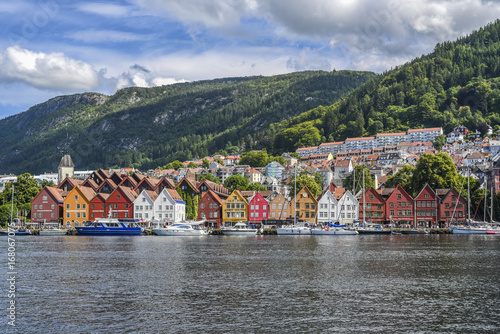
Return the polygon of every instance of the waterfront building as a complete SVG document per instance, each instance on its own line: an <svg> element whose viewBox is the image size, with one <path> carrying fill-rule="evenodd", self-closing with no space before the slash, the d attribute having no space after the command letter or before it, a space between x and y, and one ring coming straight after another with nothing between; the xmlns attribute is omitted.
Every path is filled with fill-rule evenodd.
<svg viewBox="0 0 500 334"><path fill-rule="evenodd" d="M383 198L379 192L372 187L370 189L366 190L364 194L361 194L361 197L359 199L359 220L368 221L379 223L386 221L385 208L385 202Z"/></svg>
<svg viewBox="0 0 500 334"><path fill-rule="evenodd" d="M338 217L338 221L342 224L346 224L353 223L354 221L359 219L359 202L351 192L348 190L342 193L342 197L338 201L339 205L338 206L339 210ZM339 189L345 189L343 188L336 188Z"/></svg>
<svg viewBox="0 0 500 334"><path fill-rule="evenodd" d="M222 208L223 202L219 196L214 192L209 189L205 192L203 192L202 196L198 205L198 220L207 220L209 226L215 228L221 227L222 221Z"/></svg>
<svg viewBox="0 0 500 334"><path fill-rule="evenodd" d="M31 222L34 223L55 222L59 222L63 215L63 190L53 187L46 186L37 194L31 202Z"/></svg>
<svg viewBox="0 0 500 334"><path fill-rule="evenodd" d="M320 196L318 200L317 218L317 222L326 224L329 222L335 223L338 219L337 212L338 214L338 203L337 199L333 196L332 192L327 188Z"/></svg>
<svg viewBox="0 0 500 334"><path fill-rule="evenodd" d="M269 219L276 220L283 220L291 216L293 213L291 215L289 208L289 203L283 195L283 194L278 192L274 192L268 197L269 205Z"/></svg>
<svg viewBox="0 0 500 334"><path fill-rule="evenodd" d="M133 218L134 201L135 201L138 195L132 188L123 186L118 186L109 196L106 202L108 213L111 212L111 218Z"/></svg>
<svg viewBox="0 0 500 334"><path fill-rule="evenodd" d="M385 214L388 221L392 223L407 224L411 224L414 218L413 213L413 206L414 202L412 197L398 184L396 188L387 188L382 191L382 197L386 198L386 210Z"/></svg>
<svg viewBox="0 0 500 334"><path fill-rule="evenodd" d="M425 185L414 199L415 205L415 218L416 226L429 227L436 223L437 221L438 198L435 192L429 185Z"/></svg>
<svg viewBox="0 0 500 334"><path fill-rule="evenodd" d="M452 188L453 189L437 189L436 193L439 199L438 224L439 222L440 227L448 227L450 223L455 224L465 224L467 215L467 203L466 199L462 197L456 189Z"/></svg>
<svg viewBox="0 0 500 334"><path fill-rule="evenodd" d="M295 206L296 216L298 220L303 220L307 222L314 223L316 222L317 202L315 197L310 191L307 186L302 187L298 192L291 201L291 211L293 216L293 211Z"/></svg>
<svg viewBox="0 0 500 334"><path fill-rule="evenodd" d="M84 181L82 180L71 178L65 178L57 187L57 188L67 192L71 191L75 186L82 186L82 185Z"/></svg>
<svg viewBox="0 0 500 334"><path fill-rule="evenodd" d="M186 219L197 219L198 215L198 204L201 197L201 192L197 189L198 184L196 180L190 178L184 177L176 186L175 190L177 191L184 202L186 206L185 210Z"/></svg>
<svg viewBox="0 0 500 334"><path fill-rule="evenodd" d="M88 187L81 187L77 185L70 191L63 201L63 212L64 216L63 220L65 225L69 228L73 228L77 226L82 226L83 222L88 220L90 211L90 202L92 198L94 198L95 194L94 190Z"/></svg>
<svg viewBox="0 0 500 334"><path fill-rule="evenodd" d="M90 204L90 210L89 221L93 221L97 218L104 218L108 217L109 213L106 209L106 201L109 196L109 194L103 193L96 193L96 195L91 199Z"/></svg>
<svg viewBox="0 0 500 334"><path fill-rule="evenodd" d="M148 221L157 219L158 217L155 216L155 202L158 197L157 193L153 191L144 189L140 193L134 201L133 205L134 209L134 218L139 220Z"/></svg>
<svg viewBox="0 0 500 334"><path fill-rule="evenodd" d="M259 223L263 220L267 220L269 217L269 206L267 200L262 196L260 192L256 192L254 195L248 198L249 207L248 212L248 221L250 222Z"/></svg>
<svg viewBox="0 0 500 334"><path fill-rule="evenodd" d="M186 204L177 191L173 189L164 188L158 195L154 202L154 206L153 219L155 219L164 222L179 223L186 220Z"/></svg>
<svg viewBox="0 0 500 334"><path fill-rule="evenodd" d="M239 190L234 190L229 196L223 203L223 223L235 223L241 221L248 221L248 203Z"/></svg>

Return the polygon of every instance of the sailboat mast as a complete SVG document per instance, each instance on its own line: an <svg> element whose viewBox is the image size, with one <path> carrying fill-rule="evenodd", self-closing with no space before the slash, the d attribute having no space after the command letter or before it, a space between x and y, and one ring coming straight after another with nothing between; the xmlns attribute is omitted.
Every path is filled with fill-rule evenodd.
<svg viewBox="0 0 500 334"><path fill-rule="evenodd" d="M12 185L12 191L11 208L11 212L10 225L12 225L13 219L13 214L14 198L14 182Z"/></svg>
<svg viewBox="0 0 500 334"><path fill-rule="evenodd" d="M363 182L362 186L363 196L363 228L365 225L365 205L366 207L365 200L365 182L364 177L365 179L365 175L364 168L362 172L363 179L362 177Z"/></svg>
<svg viewBox="0 0 500 334"><path fill-rule="evenodd" d="M483 221L486 222L486 217L487 205L486 200L487 202L487 178L485 175L485 179L484 196L484 216Z"/></svg>
<svg viewBox="0 0 500 334"><path fill-rule="evenodd" d="M295 164L294 181L294 225L296 225L296 204L297 200L296 195L296 179L297 167L297 163Z"/></svg>
<svg viewBox="0 0 500 334"><path fill-rule="evenodd" d="M470 223L470 166L468 169L468 223Z"/></svg>
<svg viewBox="0 0 500 334"><path fill-rule="evenodd" d="M490 193L490 223L493 223L493 181L492 183Z"/></svg>

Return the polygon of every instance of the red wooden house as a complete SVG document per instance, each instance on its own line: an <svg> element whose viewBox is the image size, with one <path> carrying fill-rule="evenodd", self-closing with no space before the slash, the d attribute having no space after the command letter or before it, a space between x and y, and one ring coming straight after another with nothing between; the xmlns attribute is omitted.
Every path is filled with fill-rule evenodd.
<svg viewBox="0 0 500 334"><path fill-rule="evenodd" d="M106 201L107 211L112 210L112 218L134 218L133 212L134 202L138 195L132 188L122 186L118 186L110 195Z"/></svg>
<svg viewBox="0 0 500 334"><path fill-rule="evenodd" d="M415 216L416 226L427 227L431 227L437 223L437 214L439 199L435 192L429 185L425 185L421 190L414 200L415 204Z"/></svg>
<svg viewBox="0 0 500 334"><path fill-rule="evenodd" d="M108 217L109 211L109 207L107 210L106 205L106 201L108 198L110 194L102 193L98 193L90 200L90 204L89 221L93 221L97 218L103 218Z"/></svg>
<svg viewBox="0 0 500 334"><path fill-rule="evenodd" d="M436 192L439 198L438 221L440 227L445 227L449 226L452 221L455 225L458 222L464 224L466 223L467 211L467 201L460 195L456 189L452 188L453 189L437 189Z"/></svg>
<svg viewBox="0 0 500 334"><path fill-rule="evenodd" d="M175 187L175 183L170 179L164 177L163 179L162 177L156 185L155 191L159 194L164 189L174 189Z"/></svg>
<svg viewBox="0 0 500 334"><path fill-rule="evenodd" d="M384 223L387 219L385 213L385 202L381 194L372 187L366 191L364 195L359 199L359 219L362 220L375 222L380 223Z"/></svg>
<svg viewBox="0 0 500 334"><path fill-rule="evenodd" d="M398 184L396 188L386 189L382 190L387 192L386 205L386 209L385 214L389 222L397 224L412 224L414 219L413 210L413 198Z"/></svg>
<svg viewBox="0 0 500 334"><path fill-rule="evenodd" d="M118 187L118 185L114 183L115 182L111 179L105 179L100 185L97 191L97 192L101 193L105 193L110 194Z"/></svg>
<svg viewBox="0 0 500 334"><path fill-rule="evenodd" d="M204 220L208 221L210 227L219 228L222 224L222 207L223 201L219 197L219 196L209 189L207 192L204 192L198 204L198 219Z"/></svg>
<svg viewBox="0 0 500 334"><path fill-rule="evenodd" d="M71 178L66 178L56 187L66 192L68 192L72 190L76 185L80 186L85 181L83 180Z"/></svg>
<svg viewBox="0 0 500 334"><path fill-rule="evenodd" d="M266 199L258 192L256 194L248 199L249 203L248 218L250 222L260 223L263 220L269 219L269 205Z"/></svg>
<svg viewBox="0 0 500 334"><path fill-rule="evenodd" d="M63 198L62 193L65 192L61 189L45 186L35 197L31 203L31 219L32 223L57 222L61 222L63 215Z"/></svg>

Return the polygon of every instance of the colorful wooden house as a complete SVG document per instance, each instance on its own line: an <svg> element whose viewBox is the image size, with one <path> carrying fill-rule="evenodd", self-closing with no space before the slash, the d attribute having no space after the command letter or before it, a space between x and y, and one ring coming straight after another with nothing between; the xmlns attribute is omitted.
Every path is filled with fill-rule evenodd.
<svg viewBox="0 0 500 334"><path fill-rule="evenodd" d="M71 178L65 178L57 187L57 188L67 192L71 191L76 185L81 186L84 181L84 180L77 179Z"/></svg>
<svg viewBox="0 0 500 334"><path fill-rule="evenodd" d="M398 184L396 188L392 188L389 192L387 188L383 190L388 191L387 198L385 199L386 203L386 210L385 214L389 222L396 224L403 224L407 225L412 223L414 219L414 202L412 197Z"/></svg>
<svg viewBox="0 0 500 334"><path fill-rule="evenodd" d="M93 221L97 218L104 218L108 217L109 212L106 208L106 201L110 194L104 193L96 193L96 195L91 199L90 204L90 214L89 221Z"/></svg>
<svg viewBox="0 0 500 334"><path fill-rule="evenodd" d="M335 223L338 219L338 209L339 211L338 204L339 204L337 200L333 195L331 191L327 188L320 196L318 200L317 222L320 223L326 224L330 222Z"/></svg>
<svg viewBox="0 0 500 334"><path fill-rule="evenodd" d="M288 218L291 216L290 211L290 207L289 203L286 199L282 194L277 192L273 192L273 194L268 197L269 203L269 219L276 220L283 220Z"/></svg>
<svg viewBox="0 0 500 334"><path fill-rule="evenodd" d="M63 216L63 203L64 199L62 195L64 191L55 187L46 186L37 194L31 202L31 223L38 223L51 222L55 223L60 222Z"/></svg>
<svg viewBox="0 0 500 334"><path fill-rule="evenodd" d="M141 192L134 201L134 218L144 221L148 221L153 220L159 218L155 214L154 205L158 195L157 193L151 190L142 190Z"/></svg>
<svg viewBox="0 0 500 334"><path fill-rule="evenodd" d="M201 195L200 191L198 189L196 180L185 177L177 184L176 189L182 199L185 203L186 207L186 219L196 219L198 216L198 205Z"/></svg>
<svg viewBox="0 0 500 334"><path fill-rule="evenodd" d="M241 221L248 221L248 203L239 190L234 190L229 196L223 203L222 209L223 221L225 223L235 223Z"/></svg>
<svg viewBox="0 0 500 334"><path fill-rule="evenodd" d="M198 219L203 220L207 220L210 227L217 228L221 227L222 221L222 208L223 202L218 195L211 190L207 190L209 191L204 192L202 196L198 205Z"/></svg>
<svg viewBox="0 0 500 334"><path fill-rule="evenodd" d="M414 200L415 204L415 220L416 226L423 227L432 227L437 221L437 214L439 199L435 192L429 185L425 185L420 191Z"/></svg>
<svg viewBox="0 0 500 334"><path fill-rule="evenodd" d="M186 204L183 200L180 195L177 191L173 189L169 189L165 188L159 193L157 198L154 203L154 218L164 222L169 222L176 223L184 221L186 218Z"/></svg>
<svg viewBox="0 0 500 334"><path fill-rule="evenodd" d="M339 209L338 218L339 223L344 224L355 223L353 222L359 219L359 203L355 196L349 191L345 191L342 196L338 201L339 205L338 206ZM344 189L343 187L339 189Z"/></svg>
<svg viewBox="0 0 500 334"><path fill-rule="evenodd" d="M133 218L133 204L138 195L132 188L122 186L118 186L109 196L106 202L108 212L112 211L111 212L111 218Z"/></svg>
<svg viewBox="0 0 500 334"><path fill-rule="evenodd" d="M82 222L89 220L90 207L90 203L91 199L95 196L94 190L88 187L81 187L77 185L72 189L64 199L63 204L63 212L64 216L63 223L68 227L74 228L76 226L82 226Z"/></svg>
<svg viewBox="0 0 500 334"><path fill-rule="evenodd" d="M267 220L269 217L269 205L267 201L260 193L261 192L256 192L253 196L248 199L249 206L248 211L248 222L259 223L263 220Z"/></svg>
<svg viewBox="0 0 500 334"><path fill-rule="evenodd" d="M378 223L382 223L386 221L385 208L385 202L381 194L373 188L366 190L359 200L359 220L364 221L369 221Z"/></svg>
<svg viewBox="0 0 500 334"><path fill-rule="evenodd" d="M295 206L295 211L297 219L312 223L316 223L317 201L315 197L306 186L301 189L291 201L291 211L293 216L293 211Z"/></svg>
<svg viewBox="0 0 500 334"><path fill-rule="evenodd" d="M466 199L462 197L456 189L452 188L453 189L437 189L436 193L439 199L438 220L439 227L446 227L450 225L450 223L455 224L466 224L467 216L467 203Z"/></svg>

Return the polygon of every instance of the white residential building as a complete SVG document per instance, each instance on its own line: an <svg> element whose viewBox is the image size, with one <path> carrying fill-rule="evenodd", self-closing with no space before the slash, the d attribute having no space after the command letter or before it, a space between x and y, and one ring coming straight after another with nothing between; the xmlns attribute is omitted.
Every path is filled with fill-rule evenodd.
<svg viewBox="0 0 500 334"><path fill-rule="evenodd" d="M164 188L160 194L156 194L154 191L143 190L134 202L134 218L137 219L148 221L156 220L165 223L171 222L176 223L185 220L185 203L176 190Z"/></svg>
<svg viewBox="0 0 500 334"><path fill-rule="evenodd" d="M372 149L376 146L376 141L375 137L360 137L356 138L349 138L345 140L344 146L344 150L347 151L359 150L368 149Z"/></svg>
<svg viewBox="0 0 500 334"><path fill-rule="evenodd" d="M318 201L317 222L325 224L329 222L335 223L338 219L338 202L328 188L323 194Z"/></svg>
<svg viewBox="0 0 500 334"><path fill-rule="evenodd" d="M407 141L412 142L433 142L437 136L444 134L441 127L438 128L414 129L409 129L408 132L407 137Z"/></svg>
<svg viewBox="0 0 500 334"><path fill-rule="evenodd" d="M341 142L337 142L323 143L318 146L319 154L325 154L330 153L333 155L337 155L338 152L344 151L344 143L342 140Z"/></svg>
<svg viewBox="0 0 500 334"><path fill-rule="evenodd" d="M338 202L339 212L338 217L339 215L339 222L343 224L347 223L351 223L355 220L359 220L359 202L355 197L348 189Z"/></svg>
<svg viewBox="0 0 500 334"><path fill-rule="evenodd" d="M407 134L403 132L404 133L387 133L377 134L376 137L376 143L375 147L384 147L388 145L397 145L403 142L407 141Z"/></svg>
<svg viewBox="0 0 500 334"><path fill-rule="evenodd" d="M158 196L154 191L143 190L134 201L134 218L146 221L150 221L156 218L154 210L154 203Z"/></svg>

